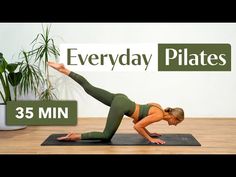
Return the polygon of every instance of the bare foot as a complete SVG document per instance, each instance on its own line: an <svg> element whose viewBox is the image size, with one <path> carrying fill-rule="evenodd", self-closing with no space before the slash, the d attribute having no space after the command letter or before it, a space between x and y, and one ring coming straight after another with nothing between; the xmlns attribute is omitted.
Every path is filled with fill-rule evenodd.
<svg viewBox="0 0 236 177"><path fill-rule="evenodd" d="M80 136L80 134L71 132L66 135L67 136L59 137L56 139L59 141L76 141L81 139Z"/></svg>

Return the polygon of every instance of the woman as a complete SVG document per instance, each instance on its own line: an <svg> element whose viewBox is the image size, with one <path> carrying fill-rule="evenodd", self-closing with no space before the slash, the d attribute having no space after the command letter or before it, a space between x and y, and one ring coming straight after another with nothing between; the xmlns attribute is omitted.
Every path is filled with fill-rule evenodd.
<svg viewBox="0 0 236 177"><path fill-rule="evenodd" d="M145 138L152 143L161 144L166 143L162 140L157 138L153 138L153 135L160 136L159 134L151 133L145 128L152 123L157 122L162 120L167 121L169 125L175 125L175 126L184 120L184 113L183 109L179 108L167 108L163 110L161 106L156 103L152 103L143 105L137 104L129 99L126 95L122 94L114 94L100 88L95 87L88 82L84 77L71 71L64 67L64 65L53 62L48 62L48 65L62 73L70 77L82 86L85 91L90 95L101 102L110 107L105 128L103 132L91 132L79 134L77 133L70 133L63 137L59 137L58 140L63 141L91 140L95 140L110 141L113 136L117 130L119 126L124 115L125 115L133 119L134 129L141 135Z"/></svg>

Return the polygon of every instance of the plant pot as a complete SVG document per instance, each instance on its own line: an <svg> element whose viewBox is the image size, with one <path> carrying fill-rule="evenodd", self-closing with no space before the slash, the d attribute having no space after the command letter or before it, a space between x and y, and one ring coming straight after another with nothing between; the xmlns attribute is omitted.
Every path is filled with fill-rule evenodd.
<svg viewBox="0 0 236 177"><path fill-rule="evenodd" d="M6 105L2 103L0 103L0 130L16 130L26 128L26 127L25 125L21 126L23 125L18 126L14 126L6 125Z"/></svg>

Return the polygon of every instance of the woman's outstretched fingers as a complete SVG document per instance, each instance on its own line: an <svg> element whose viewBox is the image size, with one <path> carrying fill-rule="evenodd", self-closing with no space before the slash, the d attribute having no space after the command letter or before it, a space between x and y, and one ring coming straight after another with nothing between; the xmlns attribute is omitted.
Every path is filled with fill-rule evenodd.
<svg viewBox="0 0 236 177"><path fill-rule="evenodd" d="M50 61L49 61L46 63L50 66L54 64L54 62Z"/></svg>
<svg viewBox="0 0 236 177"><path fill-rule="evenodd" d="M63 137L59 137L56 139L60 141L67 140L68 140L68 136L64 136Z"/></svg>
<svg viewBox="0 0 236 177"><path fill-rule="evenodd" d="M68 75L70 74L70 70L66 69L64 65L65 64L59 63L48 61L48 65L53 68L62 73Z"/></svg>
<svg viewBox="0 0 236 177"><path fill-rule="evenodd" d="M62 64L57 63L49 61L48 60L48 65L52 67L53 67L53 68L58 70L58 69L62 68Z"/></svg>
<svg viewBox="0 0 236 177"><path fill-rule="evenodd" d="M65 140L66 141L70 139L70 136L74 133L70 132L65 136L61 137L59 137L56 139L60 141Z"/></svg>

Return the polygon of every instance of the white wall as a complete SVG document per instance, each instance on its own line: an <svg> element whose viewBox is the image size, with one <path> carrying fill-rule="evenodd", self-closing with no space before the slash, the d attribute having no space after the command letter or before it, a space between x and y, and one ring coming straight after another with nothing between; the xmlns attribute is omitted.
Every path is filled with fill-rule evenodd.
<svg viewBox="0 0 236 177"><path fill-rule="evenodd" d="M121 92L127 94L130 98L139 103L158 102L164 107L168 106L175 107L184 107L187 117L236 117L236 108L235 104L236 96L236 76L234 56L234 52L236 49L236 24L232 24L224 23L220 24L210 23L182 23L104 23L54 23L51 29L52 35L56 40L56 44L65 43L230 43L232 48L232 71L228 72L144 72L140 73L136 72L123 73L117 72L79 72L83 75L93 84L113 92ZM29 49L29 44L35 37L38 32L41 32L41 24L37 23L25 24L2 24L0 26L0 52L4 53L6 58L15 61L20 50L23 49ZM74 99L78 100L79 108L79 116L86 116L91 117L106 116L109 108L103 105L86 94L75 82L60 74L51 70L52 78L57 85L60 99Z"/></svg>

